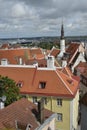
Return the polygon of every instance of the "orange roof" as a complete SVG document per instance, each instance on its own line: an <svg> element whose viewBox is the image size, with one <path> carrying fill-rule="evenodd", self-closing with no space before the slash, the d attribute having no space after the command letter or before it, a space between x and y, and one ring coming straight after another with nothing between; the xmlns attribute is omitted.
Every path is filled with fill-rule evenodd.
<svg viewBox="0 0 87 130"><path fill-rule="evenodd" d="M62 72L70 77L73 75L73 74L68 66L67 66L63 68L60 68L60 72L61 70Z"/></svg>
<svg viewBox="0 0 87 130"><path fill-rule="evenodd" d="M23 85L20 89L20 91L21 93L38 95L49 96L58 96L62 97L60 96L67 97L74 97L75 94L78 88L78 82L70 77L59 70L58 69L56 70L57 69L54 70L50 69L50 70L46 68L42 69L44 68L36 68L32 67L34 68L25 67L21 66L23 67L11 67L13 66L8 67L4 66L5 67L1 66L0 67L0 75L4 76L8 76L10 78L14 80L18 83L20 80L23 84ZM41 82L45 82L46 84L46 85L45 89L43 89L39 88L40 81Z"/></svg>
<svg viewBox="0 0 87 130"><path fill-rule="evenodd" d="M41 67L47 67L47 60L45 59L32 59L28 60L24 63L27 65L32 65L36 63L38 63L38 66Z"/></svg>
<svg viewBox="0 0 87 130"><path fill-rule="evenodd" d="M39 48L34 48L30 49L30 51L31 55L38 54L42 54L42 50Z"/></svg>
<svg viewBox="0 0 87 130"><path fill-rule="evenodd" d="M44 56L41 51L41 50L37 48L37 49L22 48L17 48L19 49L12 49L4 50L0 50L0 60L4 58L8 60L9 64L19 64L19 58L21 57L23 61L23 65L27 59L34 59L36 55L36 59L40 59L45 57Z"/></svg>
<svg viewBox="0 0 87 130"><path fill-rule="evenodd" d="M32 65L38 63L38 67L47 67L47 59L30 59L26 61L25 64L28 65ZM59 65L57 61L56 62L56 59L54 63L56 67L59 67Z"/></svg>
<svg viewBox="0 0 87 130"><path fill-rule="evenodd" d="M50 53L50 55L55 56L53 57L57 57L58 53L59 55L60 50L55 48L54 47Z"/></svg>
<svg viewBox="0 0 87 130"><path fill-rule="evenodd" d="M66 52L70 54L69 61L73 60L73 58L76 57L74 55L76 55L75 53L76 53L77 49L79 48L80 44L77 43L70 43L69 47L66 49ZM73 56L74 56L74 57Z"/></svg>

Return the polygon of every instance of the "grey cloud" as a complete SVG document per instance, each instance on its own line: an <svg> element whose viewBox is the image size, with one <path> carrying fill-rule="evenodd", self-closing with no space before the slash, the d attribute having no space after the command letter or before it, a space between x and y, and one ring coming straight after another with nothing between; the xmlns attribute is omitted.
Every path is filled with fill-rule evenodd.
<svg viewBox="0 0 87 130"><path fill-rule="evenodd" d="M81 31L82 29L82 32L86 32L87 24L87 9L86 4L87 6L87 0L47 0L0 0L0 29L8 31L9 35L11 31L15 31L14 32L18 31L20 35L24 33L24 35L32 34L37 35L44 35L48 33L48 35L52 35L53 32L53 35L55 30L55 34L59 33L60 36L60 32L58 32L58 30L60 31L60 29L62 18L64 19L65 28L67 36L69 31L69 35L73 33L74 34L81 33ZM13 34L17 35L14 33L13 33ZM5 34L6 36L6 33Z"/></svg>

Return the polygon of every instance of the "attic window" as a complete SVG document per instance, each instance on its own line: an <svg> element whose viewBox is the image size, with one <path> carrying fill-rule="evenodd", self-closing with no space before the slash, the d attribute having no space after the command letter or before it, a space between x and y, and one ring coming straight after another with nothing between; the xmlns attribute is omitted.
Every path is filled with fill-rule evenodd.
<svg viewBox="0 0 87 130"><path fill-rule="evenodd" d="M21 88L23 85L23 81L19 81L16 85Z"/></svg>
<svg viewBox="0 0 87 130"><path fill-rule="evenodd" d="M44 89L46 85L46 82L39 82L39 88Z"/></svg>
<svg viewBox="0 0 87 130"><path fill-rule="evenodd" d="M26 130L28 130L32 128L32 125L30 124L28 124L26 128Z"/></svg>

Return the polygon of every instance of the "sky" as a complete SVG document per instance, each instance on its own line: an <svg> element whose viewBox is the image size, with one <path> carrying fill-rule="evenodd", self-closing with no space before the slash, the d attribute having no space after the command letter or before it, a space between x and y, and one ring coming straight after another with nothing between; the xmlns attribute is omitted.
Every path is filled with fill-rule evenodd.
<svg viewBox="0 0 87 130"><path fill-rule="evenodd" d="M64 26L64 30L65 36L72 36L87 35L87 0L0 0L0 38L7 38L26 37L30 37L49 36L60 36L61 25L63 21Z"/></svg>

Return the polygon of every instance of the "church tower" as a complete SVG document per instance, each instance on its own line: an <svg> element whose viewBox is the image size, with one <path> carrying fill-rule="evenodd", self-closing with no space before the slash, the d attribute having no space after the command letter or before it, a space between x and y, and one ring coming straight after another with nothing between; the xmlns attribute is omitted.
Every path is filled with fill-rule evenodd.
<svg viewBox="0 0 87 130"><path fill-rule="evenodd" d="M58 56L58 57L62 58L63 56L64 51L65 53L65 43L64 34L64 30L63 21L61 27L61 31L60 44L60 52Z"/></svg>

